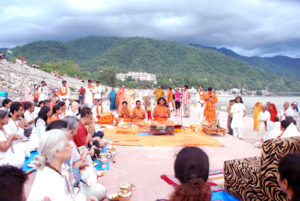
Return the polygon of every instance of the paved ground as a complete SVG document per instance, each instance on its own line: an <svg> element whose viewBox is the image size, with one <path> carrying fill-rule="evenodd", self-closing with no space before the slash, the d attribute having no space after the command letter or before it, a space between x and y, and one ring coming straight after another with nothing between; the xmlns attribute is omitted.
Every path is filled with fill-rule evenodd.
<svg viewBox="0 0 300 201"><path fill-rule="evenodd" d="M110 170L104 172L105 174L100 180L106 187L108 193L117 193L119 190L119 185L122 183L131 183L137 186L133 194L131 201L153 201L159 198L168 198L173 189L173 188L160 179L160 174L174 174L173 165L176 155L176 153L183 147L133 147L117 146L118 153L116 159L116 163L110 163ZM253 147L253 143L258 140L257 135L252 130L253 123L251 118L245 118L245 128L244 132L245 136L245 140L240 140L235 138L230 135L223 136L219 135L214 135L213 137L221 142L225 146L221 147L200 147L209 155L210 163L210 170L216 170L223 169L223 164L225 160L255 156L260 155L261 151L258 149ZM183 118L183 125L188 125L196 122L195 114L192 112L192 116L189 118ZM221 126L226 127L227 117L227 113L221 113ZM32 175L26 186L28 192L34 177L34 175ZM191 112L196 110L192 107ZM176 123L176 120L173 116L172 118Z"/></svg>

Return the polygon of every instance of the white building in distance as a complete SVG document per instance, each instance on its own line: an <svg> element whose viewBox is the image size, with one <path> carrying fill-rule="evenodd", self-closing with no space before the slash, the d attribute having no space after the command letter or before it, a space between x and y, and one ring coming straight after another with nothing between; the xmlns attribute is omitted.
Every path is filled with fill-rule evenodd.
<svg viewBox="0 0 300 201"><path fill-rule="evenodd" d="M156 82L156 75L144 72L129 72L124 74L122 73L118 73L116 74L116 78L122 81L125 81L127 77L132 77L133 80L147 81L152 82Z"/></svg>

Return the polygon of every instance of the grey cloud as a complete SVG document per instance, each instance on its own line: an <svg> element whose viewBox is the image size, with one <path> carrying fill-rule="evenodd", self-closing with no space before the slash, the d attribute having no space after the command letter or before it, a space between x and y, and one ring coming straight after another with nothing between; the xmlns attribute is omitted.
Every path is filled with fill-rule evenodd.
<svg viewBox="0 0 300 201"><path fill-rule="evenodd" d="M150 37L157 39L174 40L186 43L196 43L208 46L218 46L232 47L241 53L258 55L273 54L278 53L293 56L300 56L300 47L299 43L300 37L300 3L292 0L287 1L271 0L234 0L220 1L216 0L206 1L199 1L167 0L163 1L155 0L144 1L132 0L127 1L109 0L104 1L90 0L39 1L35 0L27 1L15 0L13 1L5 1L0 8L0 47L10 47L38 40L69 40L90 35L132 36Z"/></svg>

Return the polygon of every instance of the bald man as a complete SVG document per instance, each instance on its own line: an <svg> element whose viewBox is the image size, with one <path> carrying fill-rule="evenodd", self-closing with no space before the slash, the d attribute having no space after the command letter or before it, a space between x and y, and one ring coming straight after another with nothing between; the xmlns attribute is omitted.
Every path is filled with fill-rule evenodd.
<svg viewBox="0 0 300 201"><path fill-rule="evenodd" d="M289 103L290 102L285 102L283 105L283 110L280 115L281 121L285 119L287 118L285 117L293 117L293 111L290 106Z"/></svg>
<svg viewBox="0 0 300 201"><path fill-rule="evenodd" d="M78 113L79 103L75 101L76 102L72 102L72 103L68 111L67 111L65 116L77 116Z"/></svg>

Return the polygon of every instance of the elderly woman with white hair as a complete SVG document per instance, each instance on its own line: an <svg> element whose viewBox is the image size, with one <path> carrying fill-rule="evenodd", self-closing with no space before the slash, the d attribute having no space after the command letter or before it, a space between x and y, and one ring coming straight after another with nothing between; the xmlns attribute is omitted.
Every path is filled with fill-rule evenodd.
<svg viewBox="0 0 300 201"><path fill-rule="evenodd" d="M48 198L52 201L58 201L65 200L63 201L74 200L91 200L84 195L79 193L75 193L74 189L67 177L62 174L62 167L65 162L71 157L72 146L66 136L66 131L55 129L46 132L42 137L39 144L39 154L34 162L34 166L38 171L27 200L30 201L43 200L44 198Z"/></svg>

